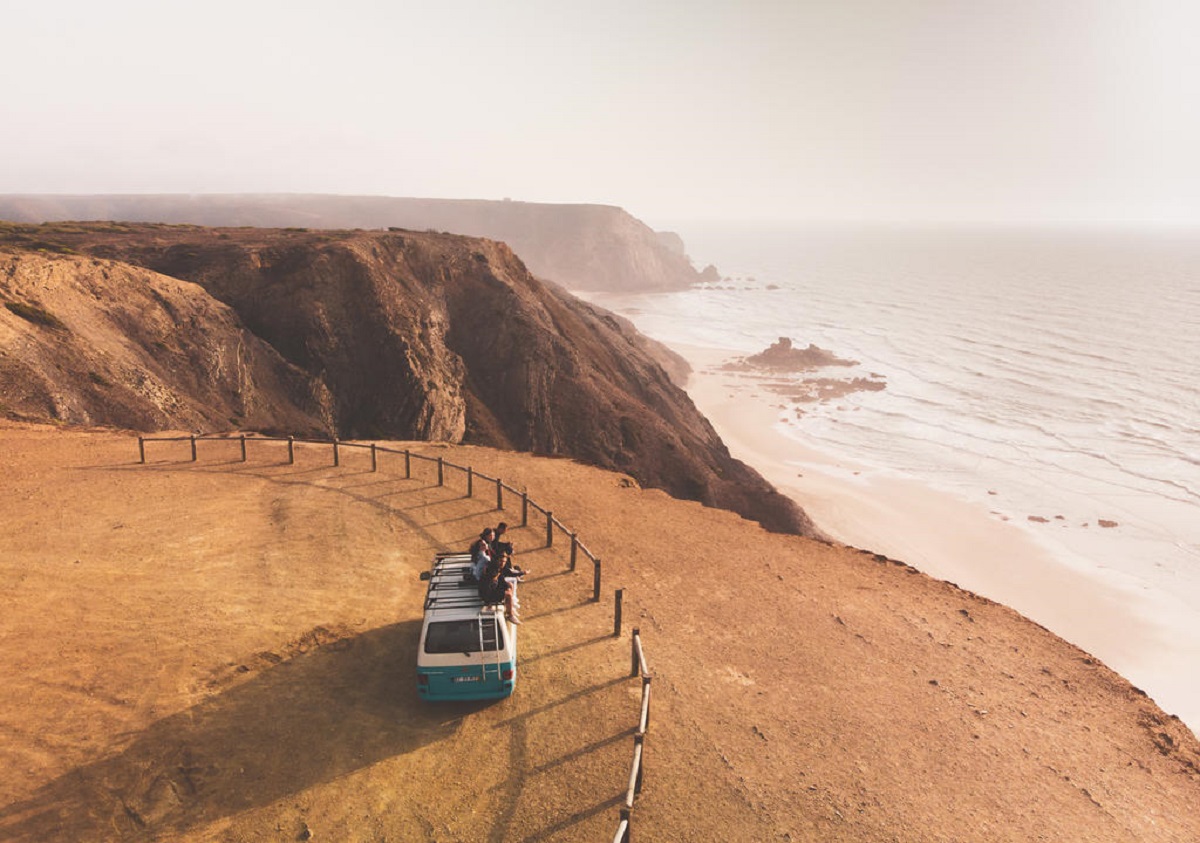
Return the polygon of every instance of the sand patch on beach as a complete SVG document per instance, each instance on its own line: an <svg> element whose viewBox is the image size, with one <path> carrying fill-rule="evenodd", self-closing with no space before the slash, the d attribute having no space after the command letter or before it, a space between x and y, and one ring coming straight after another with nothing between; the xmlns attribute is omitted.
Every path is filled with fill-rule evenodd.
<svg viewBox="0 0 1200 843"><path fill-rule="evenodd" d="M788 416L743 373L725 369L726 351L677 345L694 369L687 391L736 456L750 464L801 505L820 529L835 540L900 559L931 575L1008 605L1103 659L1136 682L1159 692L1168 709L1200 723L1200 675L1190 668L1200 659L1200 630L1180 636L1190 625L1180 619L1183 608L1108 571L1067 565L1029 533L1016 527L1005 514L926 486L914 480L887 473L810 447L776 428ZM1061 517L1030 515L1027 520L1034 526L1064 526ZM1118 522L1103 518L1069 527L1114 529Z"/></svg>

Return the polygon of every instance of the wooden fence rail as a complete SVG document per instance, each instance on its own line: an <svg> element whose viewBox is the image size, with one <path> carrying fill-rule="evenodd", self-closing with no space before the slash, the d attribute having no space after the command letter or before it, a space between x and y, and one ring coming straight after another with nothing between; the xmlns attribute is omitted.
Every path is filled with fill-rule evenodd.
<svg viewBox="0 0 1200 843"><path fill-rule="evenodd" d="M474 480L490 484L494 483L496 488L496 511L504 510L504 491L521 498L521 527L528 526L530 508L546 516L546 547L553 547L556 531L571 539L570 568L575 569L577 556L581 554L593 563L593 602L601 601L601 560L579 541L576 534L554 516L552 512L529 498L527 492L504 483L501 479L475 471L472 467L460 465L447 461L442 456L430 456L413 452L409 449L399 450L371 443L344 442L337 439L327 440L289 437L202 434L181 436L138 437L139 463L146 464L146 442L189 442L192 462L198 461L198 441L236 442L240 443L241 461L247 461L247 441L287 442L289 464L295 463L295 447L300 444L313 444L332 447L333 466L340 467L341 451L347 448L369 450L371 457L371 471L378 471L379 453L403 455L406 479L411 479L413 460L436 464L438 486L445 485L447 469L461 472L466 479L466 497L474 497Z"/></svg>
<svg viewBox="0 0 1200 843"><path fill-rule="evenodd" d="M616 833L613 838L613 843L630 843L631 838L630 831L630 809L622 808L620 812L621 819Z"/></svg>
<svg viewBox="0 0 1200 843"><path fill-rule="evenodd" d="M613 839L615 843L622 841L627 843L631 838L632 813L637 795L642 791L645 771L645 750L649 724L651 677L648 668L639 628L633 628L631 640L631 676L640 676L642 683L642 693L640 713L637 730L634 735L634 747L627 789L617 832Z"/></svg>

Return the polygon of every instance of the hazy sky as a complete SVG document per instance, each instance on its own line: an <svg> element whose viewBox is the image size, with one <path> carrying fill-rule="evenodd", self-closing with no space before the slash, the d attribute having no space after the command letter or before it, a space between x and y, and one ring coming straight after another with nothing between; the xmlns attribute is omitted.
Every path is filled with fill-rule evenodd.
<svg viewBox="0 0 1200 843"><path fill-rule="evenodd" d="M1200 3L1195 0L793 0L789 2L693 0L585 3L332 0L2 1L4 93L0 100L0 193L189 192L316 192L612 203L650 221L698 219L1018 219L1200 221Z"/></svg>

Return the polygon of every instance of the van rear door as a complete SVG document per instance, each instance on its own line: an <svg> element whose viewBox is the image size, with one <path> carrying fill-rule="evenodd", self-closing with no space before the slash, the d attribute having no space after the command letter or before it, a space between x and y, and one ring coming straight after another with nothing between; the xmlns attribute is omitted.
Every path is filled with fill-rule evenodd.
<svg viewBox="0 0 1200 843"><path fill-rule="evenodd" d="M418 657L418 691L424 699L474 699L503 697L512 694L515 668L508 627L494 613L486 612L474 617L458 618L427 618L422 635Z"/></svg>

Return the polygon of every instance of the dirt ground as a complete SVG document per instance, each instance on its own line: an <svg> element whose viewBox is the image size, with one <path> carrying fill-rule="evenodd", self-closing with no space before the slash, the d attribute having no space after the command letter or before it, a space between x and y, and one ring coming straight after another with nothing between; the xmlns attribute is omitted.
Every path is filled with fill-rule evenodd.
<svg viewBox="0 0 1200 843"><path fill-rule="evenodd" d="M494 486L477 481L471 498L458 471L439 487L431 464L416 461L407 480L402 457L385 454L373 473L366 451L345 449L336 468L328 446L301 445L291 466L283 444L251 442L243 464L236 442L202 442L194 464L187 443L150 443L142 466L133 434L0 424L0 583L0 737L0 840L277 841L563 841L612 839L627 784L642 685L629 675L629 629L641 627L654 679L645 786L633 814L635 838L658 840L1066 840L1200 840L1200 745L1183 726L1094 659L1006 609L872 554L767 532L731 514L639 489L627 478L558 460L467 447L411 446L525 488L603 560L603 600L593 604L591 563L568 570L567 540L545 549L545 521L532 510L529 526L511 531L521 565L534 571L524 588L517 692L502 702L430 706L415 693L415 653L424 587L417 577L438 550L463 549L484 525L521 522L517 499L497 513ZM625 632L613 638L613 588L625 588Z"/></svg>

